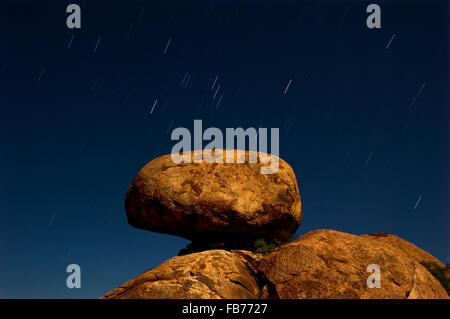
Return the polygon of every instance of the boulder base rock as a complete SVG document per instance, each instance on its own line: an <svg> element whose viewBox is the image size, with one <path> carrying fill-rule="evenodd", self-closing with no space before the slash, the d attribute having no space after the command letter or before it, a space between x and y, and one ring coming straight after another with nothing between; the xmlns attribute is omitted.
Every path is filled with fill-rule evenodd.
<svg viewBox="0 0 450 319"><path fill-rule="evenodd" d="M266 299L271 298L293 299L314 298L349 298L430 299L437 298L448 299L448 295L439 282L420 262L426 261L442 265L439 261L428 253L396 236L383 234L357 236L330 230L319 230L308 233L292 243L283 245L264 255L256 254L243 250L212 250L175 257L148 271L107 294L104 298L221 298L229 299L254 298ZM367 267L372 264L379 264L381 272L381 288L367 288L367 280L368 276Z"/></svg>
<svg viewBox="0 0 450 319"><path fill-rule="evenodd" d="M260 168L268 165L260 162L249 164L249 156L257 152L235 150L217 150L215 156L222 156L226 152L234 152L235 163L194 163L194 159L202 156L202 151L191 151L191 163L174 163L170 155L161 156L153 160L143 167L128 189L125 204L128 221L133 227L180 236L192 240L198 251L206 247L213 248L223 248L248 249L253 241L259 239L282 242L288 241L301 223L301 205L299 192L295 175L291 167L280 158L278 170L273 174L262 174ZM237 158L245 158L245 163L237 163Z"/></svg>
<svg viewBox="0 0 450 319"><path fill-rule="evenodd" d="M329 230L319 230L308 233L292 243L284 245L269 253L261 259L258 269L263 272L269 281L274 284L277 293L280 298L372 298L410 299L423 298L429 299L438 298L448 298L446 291L432 274L420 264L421 261L431 259L441 263L429 254L396 236L388 235L379 236L375 235L358 236ZM372 264L380 265L381 275L381 288L368 288L366 282L369 275L366 268Z"/></svg>
<svg viewBox="0 0 450 319"><path fill-rule="evenodd" d="M110 292L102 298L107 299L253 299L258 298L260 293L257 283L250 270L238 255L222 250L210 250L203 252L175 257L148 271Z"/></svg>

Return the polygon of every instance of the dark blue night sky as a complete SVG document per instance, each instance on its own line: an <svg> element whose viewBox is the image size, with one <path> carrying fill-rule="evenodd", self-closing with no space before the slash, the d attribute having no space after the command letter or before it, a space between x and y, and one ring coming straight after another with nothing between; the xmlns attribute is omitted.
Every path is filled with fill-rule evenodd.
<svg viewBox="0 0 450 319"><path fill-rule="evenodd" d="M170 139L171 130L181 126L192 129L194 119L203 119L203 127L280 127L280 156L291 165L297 175L303 206L303 222L296 234L301 235L313 229L328 228L357 234L384 232L396 234L428 251L444 262L449 263L449 95L449 24L449 8L441 1L240 1L108 1L1 1L0 10L0 177L0 298L96 298L150 268L177 254L189 242L181 238L134 229L126 222L124 199L129 185L142 166L157 156L169 153L174 143ZM82 28L74 31L66 27L66 6L70 3L81 4ZM82 289L67 289L66 284L66 265L79 263L82 273ZM366 8L371 2L381 5L381 29L367 29ZM209 83L217 77L220 88L215 97ZM292 78L288 92L283 93Z"/></svg>

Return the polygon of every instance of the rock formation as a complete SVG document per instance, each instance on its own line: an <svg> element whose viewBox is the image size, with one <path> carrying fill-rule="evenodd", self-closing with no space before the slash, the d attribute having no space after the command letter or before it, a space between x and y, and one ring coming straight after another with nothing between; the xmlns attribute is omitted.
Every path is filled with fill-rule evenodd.
<svg viewBox="0 0 450 319"><path fill-rule="evenodd" d="M436 258L412 244L396 236L382 233L359 236L330 230L320 230L309 232L292 243L287 243L301 222L301 203L295 175L289 165L280 159L279 171L272 175L259 174L261 163L208 164L204 162L173 164L169 154L151 161L138 174L129 188L126 198L126 210L129 223L139 228L181 236L193 241L181 254L140 275L105 295L106 299L125 298L165 298L262 299L333 298L393 298L397 299L438 298L449 299L443 284L448 289L448 269ZM380 288L370 288L367 283L369 264L380 266ZM270 241L269 252L263 255L244 249L252 249L252 243L256 240L263 244ZM249 152L237 151L234 156L248 156ZM275 242L279 246L273 250Z"/></svg>
<svg viewBox="0 0 450 319"><path fill-rule="evenodd" d="M368 299L447 299L448 295L437 279L425 268L420 263L424 257L437 264L442 264L426 252L396 236L384 235L385 240L379 241L379 236L367 235L360 236L329 230L319 230L308 233L292 243L282 245L266 255L255 254L248 251L234 250L230 252L223 250L212 250L175 257L152 269L108 293L104 298L212 298L237 299L260 298L303 299L307 298L322 299L347 298ZM381 270L381 288L369 288L366 283L369 275L366 268L371 264L378 264ZM401 250L399 246L409 248Z"/></svg>
<svg viewBox="0 0 450 319"><path fill-rule="evenodd" d="M215 299L256 299L259 295L259 288L252 273L238 256L230 252L222 250L210 250L183 256L175 257L144 273L107 294L104 298L109 299L116 298L125 299L134 298L156 299L160 298L173 299L198 299L202 298Z"/></svg>
<svg viewBox="0 0 450 319"><path fill-rule="evenodd" d="M125 205L127 215L130 225L143 229L180 236L194 241L190 247L193 251L211 248L222 248L249 249L254 241L261 238L269 241L288 242L301 223L301 203L296 178L292 169L286 162L280 159L278 172L271 174L261 174L260 167L265 164L248 162L249 151L234 151L235 158L245 155L246 163L205 163L185 163L175 164L170 155L161 156L146 164L135 178L128 190ZM192 156L202 155L197 150Z"/></svg>
<svg viewBox="0 0 450 319"><path fill-rule="evenodd" d="M415 246L396 236L386 235L382 237L366 235L360 236L329 230L319 230L308 233L292 243L281 246L262 258L258 267L273 284L280 298L360 298L368 299L393 298L397 299L414 298L448 298L447 293L436 278L421 265L420 261L431 260L440 263L437 259ZM366 281L369 275L366 268L373 263L380 266L381 288L368 288Z"/></svg>

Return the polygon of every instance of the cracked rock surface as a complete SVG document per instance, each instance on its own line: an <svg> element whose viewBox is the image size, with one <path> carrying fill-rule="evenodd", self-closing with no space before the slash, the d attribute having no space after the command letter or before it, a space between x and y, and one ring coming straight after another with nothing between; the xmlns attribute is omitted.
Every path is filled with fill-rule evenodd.
<svg viewBox="0 0 450 319"><path fill-rule="evenodd" d="M256 281L251 272L238 255L222 250L210 250L198 253L175 257L129 281L105 295L104 299L157 299L161 298L172 299L257 299L260 292Z"/></svg>

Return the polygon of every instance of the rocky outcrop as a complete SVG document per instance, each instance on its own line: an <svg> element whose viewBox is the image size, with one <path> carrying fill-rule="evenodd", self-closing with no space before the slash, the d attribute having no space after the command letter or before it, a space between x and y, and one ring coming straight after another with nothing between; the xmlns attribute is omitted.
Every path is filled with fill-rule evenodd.
<svg viewBox="0 0 450 319"><path fill-rule="evenodd" d="M173 258L107 294L104 298L243 298L279 298L283 299L326 298L364 298L417 299L448 298L446 291L432 274L419 263L425 258L436 259L422 250L396 236L384 234L358 236L330 230L319 230L308 233L292 243L283 245L265 255L257 254L243 250L234 250L230 252L222 250L211 250ZM369 274L366 268L372 264L380 265L380 288L370 288L366 285Z"/></svg>
<svg viewBox="0 0 450 319"><path fill-rule="evenodd" d="M258 158L261 153L232 150L226 150L234 155L234 163L208 163L203 160L203 151L190 152L191 163L175 163L169 155L159 157L148 163L137 175L128 189L125 206L129 224L138 228L180 236L193 240L179 255L140 275L105 295L105 299L134 299L138 298L153 299L247 299L362 298L418 299L447 298L449 270L441 262L428 253L397 236L381 233L360 236L329 230L319 230L308 233L292 243L287 243L301 223L302 214L300 197L295 175L290 166L280 158L277 172L273 174L261 174L261 168L266 166L260 162L250 163L249 157L254 155ZM224 156L225 150L215 151L214 156ZM372 287L378 273L379 286ZM238 158L244 159L240 164ZM374 269L380 272L373 274ZM266 254L258 254L247 250Z"/></svg>
<svg viewBox="0 0 450 319"><path fill-rule="evenodd" d="M293 243L284 245L273 251L261 259L258 269L263 272L269 281L273 283L280 298L390 298L398 299L413 298L448 298L447 293L436 278L425 269L419 262L424 258L435 258L420 249L396 236L387 235L379 236L360 236L329 230L319 230L308 233ZM368 288L366 281L370 274L366 268L373 263L380 266L381 288Z"/></svg>
<svg viewBox="0 0 450 319"><path fill-rule="evenodd" d="M260 291L253 273L241 259L238 255L222 250L211 250L198 253L175 257L148 271L108 293L102 298L109 299L230 299L254 299L259 297Z"/></svg>
<svg viewBox="0 0 450 319"><path fill-rule="evenodd" d="M280 158L278 171L273 174L261 174L262 162L249 163L249 156L252 152L236 150L231 150L236 158L234 163L174 163L170 155L161 156L153 160L143 167L128 189L125 206L129 223L135 227L152 231L175 235L192 240L191 251L198 251L210 248L218 248L249 249L253 240L262 239L270 241L287 242L296 231L301 222L301 205L299 192L295 175L291 167ZM202 155L201 151L191 152L192 159ZM244 163L237 163L238 156L246 159Z"/></svg>

